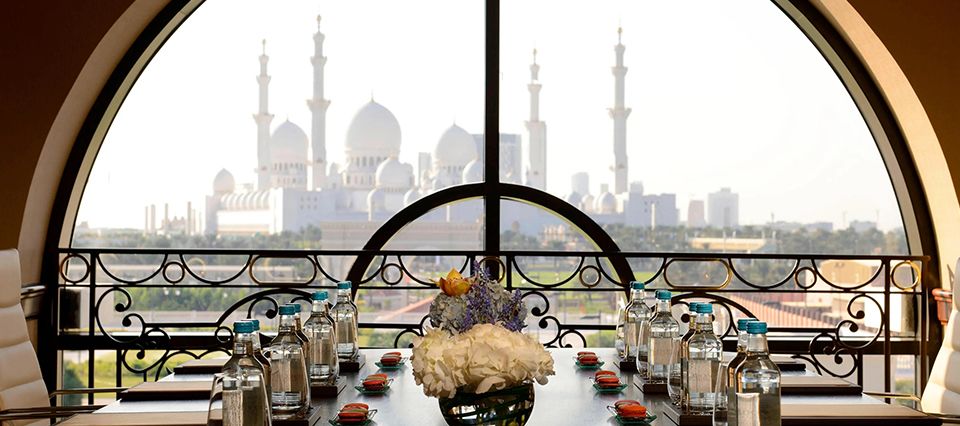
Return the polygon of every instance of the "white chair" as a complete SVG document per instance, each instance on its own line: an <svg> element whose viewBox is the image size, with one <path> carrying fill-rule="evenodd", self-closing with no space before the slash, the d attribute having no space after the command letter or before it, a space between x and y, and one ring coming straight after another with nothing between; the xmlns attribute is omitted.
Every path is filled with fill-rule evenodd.
<svg viewBox="0 0 960 426"><path fill-rule="evenodd" d="M50 419L65 417L82 412L90 412L100 407L94 406L72 407L51 407L50 400L57 395L83 393L106 392L117 392L122 388L96 389L77 389L58 391L48 395L41 373L37 357L28 335L25 316L20 303L21 280L19 254L16 250L0 250L0 324L2 328L0 335L0 424L5 426L38 425L50 425Z"/></svg>
<svg viewBox="0 0 960 426"><path fill-rule="evenodd" d="M945 423L960 424L960 310L960 258L956 265L953 292L953 308L947 324L944 328L943 343L932 368L928 382L920 398L914 395L872 392L865 392L865 394L886 398L899 399L909 399L918 403L921 410L929 415L941 418Z"/></svg>

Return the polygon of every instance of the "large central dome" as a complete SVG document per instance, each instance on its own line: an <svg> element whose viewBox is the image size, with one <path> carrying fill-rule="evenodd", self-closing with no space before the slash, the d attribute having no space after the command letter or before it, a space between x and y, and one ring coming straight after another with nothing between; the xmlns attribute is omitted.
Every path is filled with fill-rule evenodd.
<svg viewBox="0 0 960 426"><path fill-rule="evenodd" d="M433 154L435 164L440 167L464 167L471 161L477 158L476 144L473 137L464 129L455 124L444 132L437 144Z"/></svg>
<svg viewBox="0 0 960 426"><path fill-rule="evenodd" d="M385 107L372 100L359 109L352 120L348 128L346 144L346 150L347 156L367 155L386 156L399 156L401 140L401 132L399 124L394 115Z"/></svg>

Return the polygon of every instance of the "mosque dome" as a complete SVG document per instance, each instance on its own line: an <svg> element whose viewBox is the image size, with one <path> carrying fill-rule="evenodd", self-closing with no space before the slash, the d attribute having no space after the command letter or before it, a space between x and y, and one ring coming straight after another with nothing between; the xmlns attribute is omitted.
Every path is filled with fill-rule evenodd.
<svg viewBox="0 0 960 426"><path fill-rule="evenodd" d="M594 206L594 211L601 214L613 214L617 213L617 200L615 196L608 191L604 191L596 200Z"/></svg>
<svg viewBox="0 0 960 426"><path fill-rule="evenodd" d="M232 193L235 189L235 180L232 174L227 169L221 169L214 178L213 183L213 189L214 193Z"/></svg>
<svg viewBox="0 0 960 426"><path fill-rule="evenodd" d="M455 124L443 133L434 151L433 157L436 165L440 167L464 167L471 161L477 158L476 144L473 137L462 128Z"/></svg>
<svg viewBox="0 0 960 426"><path fill-rule="evenodd" d="M413 185L414 178L411 166L400 162L395 157L391 157L380 164L377 169L375 177L376 187L391 190L405 190Z"/></svg>
<svg viewBox="0 0 960 426"><path fill-rule="evenodd" d="M395 116L385 107L372 100L357 111L349 125L347 133L346 147L347 155L380 155L395 156L400 154L401 132L399 124Z"/></svg>
<svg viewBox="0 0 960 426"><path fill-rule="evenodd" d="M408 206L412 204L421 198L421 194L418 188L412 188L404 194L404 206Z"/></svg>
<svg viewBox="0 0 960 426"><path fill-rule="evenodd" d="M463 172L462 179L463 184L483 182L484 166L478 159L474 159L469 162L466 166Z"/></svg>
<svg viewBox="0 0 960 426"><path fill-rule="evenodd" d="M589 194L584 195L580 202L580 206L585 210L589 211L593 211L593 209L595 198L594 196L588 193Z"/></svg>
<svg viewBox="0 0 960 426"><path fill-rule="evenodd" d="M579 207L581 202L584 197L576 191L573 191L564 198L567 202L575 207Z"/></svg>
<svg viewBox="0 0 960 426"><path fill-rule="evenodd" d="M375 188L368 193L367 200L367 211L370 213L386 211L386 196L383 190L378 188Z"/></svg>
<svg viewBox="0 0 960 426"><path fill-rule="evenodd" d="M271 163L289 163L304 164L307 160L308 139L306 133L297 125L287 120L275 129L272 134L269 145L269 156Z"/></svg>

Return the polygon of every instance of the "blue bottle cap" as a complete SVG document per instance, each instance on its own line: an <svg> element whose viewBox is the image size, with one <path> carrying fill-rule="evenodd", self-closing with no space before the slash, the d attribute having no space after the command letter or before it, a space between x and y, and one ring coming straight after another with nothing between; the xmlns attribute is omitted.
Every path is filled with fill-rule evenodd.
<svg viewBox="0 0 960 426"><path fill-rule="evenodd" d="M710 303L700 303L697 307L697 312L701 314L712 314L713 312L713 305Z"/></svg>
<svg viewBox="0 0 960 426"><path fill-rule="evenodd" d="M747 323L747 332L751 334L767 334L767 322L755 321Z"/></svg>
<svg viewBox="0 0 960 426"><path fill-rule="evenodd" d="M669 290L661 289L656 291L656 298L659 300L668 300L671 298L671 294Z"/></svg>
<svg viewBox="0 0 960 426"><path fill-rule="evenodd" d="M260 329L260 323L258 319L249 319L245 320L253 324L254 331L259 331Z"/></svg>
<svg viewBox="0 0 960 426"><path fill-rule="evenodd" d="M282 315L294 315L296 314L296 310L295 305L289 304L284 304L286 305L281 305L279 308L279 314Z"/></svg>
<svg viewBox="0 0 960 426"><path fill-rule="evenodd" d="M301 305L297 303L290 303L294 308L294 312L296 313L300 313L302 309Z"/></svg>
<svg viewBox="0 0 960 426"><path fill-rule="evenodd" d="M702 303L698 302L690 302L689 305L689 312L692 313L698 313L698 306Z"/></svg>
<svg viewBox="0 0 960 426"><path fill-rule="evenodd" d="M752 322L759 321L755 318L740 318L737 322L737 329L740 331L746 331L747 327L750 322Z"/></svg>
<svg viewBox="0 0 960 426"><path fill-rule="evenodd" d="M233 329L235 333L251 333L254 331L254 327L251 322L244 320L239 321L235 321L233 325Z"/></svg>
<svg viewBox="0 0 960 426"><path fill-rule="evenodd" d="M645 289L645 285L643 282L639 281L631 281L630 284L632 289L637 290L641 290Z"/></svg>
<svg viewBox="0 0 960 426"><path fill-rule="evenodd" d="M328 299L328 293L325 291L317 291L312 294L311 298L315 301L323 301Z"/></svg>
<svg viewBox="0 0 960 426"><path fill-rule="evenodd" d="M350 289L352 287L352 283L349 281L342 281L337 284L337 288L340 290L346 289Z"/></svg>

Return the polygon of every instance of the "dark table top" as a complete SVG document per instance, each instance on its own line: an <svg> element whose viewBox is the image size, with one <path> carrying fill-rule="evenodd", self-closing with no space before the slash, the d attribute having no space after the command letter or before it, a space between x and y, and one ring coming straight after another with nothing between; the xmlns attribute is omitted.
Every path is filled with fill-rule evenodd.
<svg viewBox="0 0 960 426"><path fill-rule="evenodd" d="M653 425L674 425L671 421L661 415L664 405L669 403L666 395L644 395L636 386L630 385L620 394L598 394L592 386L593 371L579 370L574 366L573 358L579 349L549 349L554 358L556 375L550 377L549 384L535 386L536 402L528 425L617 425L616 421L607 410L607 406L620 399L636 399L660 417ZM359 373L350 373L342 375L348 386L337 398L314 399L313 403L319 406L321 417L319 424L327 425L327 420L334 417L341 406L350 402L363 402L378 410L375 425L445 425L439 410L437 399L425 396L420 386L415 383L409 360L400 370L384 372L394 380L389 391L384 396L363 396L353 388L363 376L379 371L374 362L384 353L393 349L365 350L368 361ZM167 412L206 411L207 400L174 401L117 401L101 409L98 413L137 412ZM783 396L783 404L839 405L850 404L885 404L881 400L861 395L836 396L804 396ZM173 374L161 380L168 381L210 381L211 375ZM593 349L606 363L605 368L615 371L615 351L611 348ZM633 384L633 373L619 373L623 382ZM403 356L409 356L410 349L402 349Z"/></svg>

